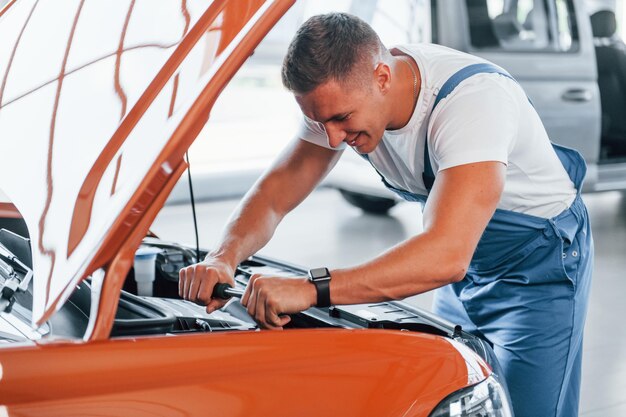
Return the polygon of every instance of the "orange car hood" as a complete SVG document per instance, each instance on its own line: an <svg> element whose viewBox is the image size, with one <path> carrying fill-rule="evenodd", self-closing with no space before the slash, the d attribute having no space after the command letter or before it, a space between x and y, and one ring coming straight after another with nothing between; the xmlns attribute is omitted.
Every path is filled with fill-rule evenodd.
<svg viewBox="0 0 626 417"><path fill-rule="evenodd" d="M64 303L79 282L99 269L105 272L123 244L141 240L157 211L153 206L161 203L186 166L183 156L207 120L209 111L218 94L266 33L293 3L289 0L232 0L161 2L157 8L151 2L78 0L63 3L23 0L10 2L0 13L0 145L3 157L0 166L0 187L20 212L28 227L32 243L34 279L33 325L41 324ZM105 274L103 292L109 283Z"/></svg>

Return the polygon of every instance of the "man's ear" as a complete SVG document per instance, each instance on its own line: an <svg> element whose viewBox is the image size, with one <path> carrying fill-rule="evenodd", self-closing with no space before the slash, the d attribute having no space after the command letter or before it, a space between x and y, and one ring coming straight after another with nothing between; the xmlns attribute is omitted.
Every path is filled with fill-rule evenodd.
<svg viewBox="0 0 626 417"><path fill-rule="evenodd" d="M386 94L389 90L391 86L391 70L388 64L384 62L379 62L374 69L374 75L375 81L381 93Z"/></svg>

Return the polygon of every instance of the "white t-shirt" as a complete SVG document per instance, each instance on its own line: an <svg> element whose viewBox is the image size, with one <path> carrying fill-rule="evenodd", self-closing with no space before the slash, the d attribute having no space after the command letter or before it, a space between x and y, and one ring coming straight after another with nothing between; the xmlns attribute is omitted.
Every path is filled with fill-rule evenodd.
<svg viewBox="0 0 626 417"><path fill-rule="evenodd" d="M576 195L576 189L551 145L542 122L518 83L500 74L480 73L464 80L432 110L437 93L450 76L465 66L486 61L477 57L438 45L416 44L395 47L414 58L421 72L421 88L414 113L407 125L400 129L385 132L379 145L369 156L371 162L392 186L420 195L427 194L422 178L425 141L427 134L431 164L435 175L441 170L465 164L484 161L499 161L507 165L506 181L498 208L546 218L554 217L571 205ZM329 148L328 137L322 125L305 117L299 135L302 139Z"/></svg>

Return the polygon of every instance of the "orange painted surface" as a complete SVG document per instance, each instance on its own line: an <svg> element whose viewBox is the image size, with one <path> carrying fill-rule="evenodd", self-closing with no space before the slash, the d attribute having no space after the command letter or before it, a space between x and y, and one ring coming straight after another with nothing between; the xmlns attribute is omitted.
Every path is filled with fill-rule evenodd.
<svg viewBox="0 0 626 417"><path fill-rule="evenodd" d="M370 330L289 330L281 332L266 331L129 339L75 344L53 343L30 348L11 348L0 351L3 376L0 385L0 403L6 406L10 416L208 416L395 416L425 416L448 394L467 385L468 373L465 361L451 345L440 337L406 332Z"/></svg>
<svg viewBox="0 0 626 417"><path fill-rule="evenodd" d="M0 202L0 218L22 218L22 217L19 211L12 203Z"/></svg>
<svg viewBox="0 0 626 417"><path fill-rule="evenodd" d="M294 0L216 0L192 18L184 0L179 10L184 26L175 43L166 37L131 44L127 32L142 2L111 3L110 7L124 8L119 32L111 51L80 50L81 9L72 10L76 35L70 30L53 74L22 90L6 90L14 76L12 55L1 73L0 110L10 112L28 99L50 104L51 112L37 115L48 123L45 132L47 179L28 195L44 197L31 207L42 207L34 222L41 227L37 248L42 260L52 260L45 276L60 275L54 293L48 283L49 300L39 322L47 319L81 278L101 267L106 272L97 312L84 342L42 341L38 346L5 346L0 349L0 415L21 416L369 416L426 416L445 396L468 385L468 365L477 374L487 376L489 368L473 353L462 355L448 339L413 332L327 329L218 333L108 340L122 285L133 262L134 252L186 165L182 157L208 119L212 104L235 73ZM88 86L78 82L108 59L115 62L110 67L110 91L95 91L111 101L97 100L90 104L115 107L115 119L100 138L93 131L87 142L97 150L86 167L68 160L53 162L76 132L66 128L84 106L91 114L99 109L86 105L63 108L64 98ZM173 50L141 88L124 83L124 64L130 53L151 49ZM137 174L138 185L118 207L114 200L128 188L129 178L140 157L128 143L153 138L164 131L169 132L151 164ZM163 93L167 99L162 119L172 124L157 125L150 134L134 134ZM202 48L200 83L190 91L182 68L194 48ZM74 200L68 201L54 191L68 182L61 164L80 172ZM55 223L63 222L68 235L48 234L43 229L53 212ZM111 224L102 233L89 229L102 218L93 215L100 207L100 217L113 216ZM82 276L69 266L75 255L86 265ZM88 239L98 243L88 255L80 250ZM13 205L0 205L0 213L15 213ZM28 25L27 17L16 29L18 36ZM35 2L24 13L46 5ZM254 17L255 22L247 31L242 30ZM54 91L46 103L45 90ZM94 151L84 146L82 153ZM95 4L81 1L87 7Z"/></svg>
<svg viewBox="0 0 626 417"><path fill-rule="evenodd" d="M7 3L1 8L0 9L0 17L3 15L6 10L14 4L17 0L12 0Z"/></svg>

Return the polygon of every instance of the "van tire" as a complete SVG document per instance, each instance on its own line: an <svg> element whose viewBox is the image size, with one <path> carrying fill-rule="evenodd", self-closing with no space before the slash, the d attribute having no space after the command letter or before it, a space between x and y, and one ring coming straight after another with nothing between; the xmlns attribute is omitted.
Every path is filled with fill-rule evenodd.
<svg viewBox="0 0 626 417"><path fill-rule="evenodd" d="M373 196L341 189L339 190L344 199L352 205L357 207L364 211L365 213L379 215L386 215L391 208L396 205L396 201L393 199Z"/></svg>

